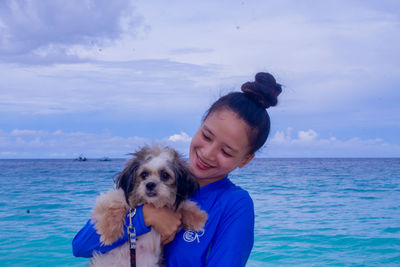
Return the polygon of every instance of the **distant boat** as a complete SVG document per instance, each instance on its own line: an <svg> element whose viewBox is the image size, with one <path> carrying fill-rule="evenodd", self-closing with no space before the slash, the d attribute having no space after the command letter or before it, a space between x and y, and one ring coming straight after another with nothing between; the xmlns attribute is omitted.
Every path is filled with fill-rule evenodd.
<svg viewBox="0 0 400 267"><path fill-rule="evenodd" d="M104 158L100 158L99 161L111 161L111 159L107 157L102 157Z"/></svg>
<svg viewBox="0 0 400 267"><path fill-rule="evenodd" d="M82 155L81 155L77 158L73 160L77 161L87 161L87 158Z"/></svg>

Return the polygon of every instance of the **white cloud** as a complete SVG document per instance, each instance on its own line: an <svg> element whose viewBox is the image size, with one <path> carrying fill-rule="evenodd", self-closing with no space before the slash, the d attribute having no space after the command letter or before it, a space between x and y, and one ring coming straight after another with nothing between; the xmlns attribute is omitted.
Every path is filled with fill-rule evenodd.
<svg viewBox="0 0 400 267"><path fill-rule="evenodd" d="M271 142L277 143L277 144L285 142L286 138L285 133L282 131L276 131L274 137L273 137Z"/></svg>
<svg viewBox="0 0 400 267"><path fill-rule="evenodd" d="M307 131L299 131L298 133L298 137L300 142L306 142L314 140L318 137L318 135L314 130L310 129Z"/></svg>
<svg viewBox="0 0 400 267"><path fill-rule="evenodd" d="M60 129L53 132L32 130L27 129L21 130L16 129L9 132L0 131L0 158L74 158L81 154L92 158L111 157L115 157L119 158L124 157L140 148L141 146L155 144L167 145L178 150L182 154L187 154L191 138L184 132L170 136L169 138L162 138L158 140L152 140L138 136L122 137L113 135L106 131L100 134L89 133L85 132L64 132Z"/></svg>
<svg viewBox="0 0 400 267"><path fill-rule="evenodd" d="M147 111L162 109L170 111L179 110L194 110L199 109L204 110L198 106L206 106L210 97L203 93L207 88L197 86L195 79L212 80L211 70L207 67L164 60L142 60L119 63L115 62L97 62L81 64L68 64L53 66L30 66L22 67L8 64L0 65L0 73L8 73L0 78L0 112L10 112L14 114L37 114L41 115L74 113L85 114L86 112L103 111L109 114L117 111L123 113L135 111Z"/></svg>
<svg viewBox="0 0 400 267"><path fill-rule="evenodd" d="M178 150L182 154L187 155L189 150L190 138L185 132L156 140L136 136L126 137L115 136L107 132L101 134L97 134L84 132L65 132L58 130L53 132L26 130L14 130L10 132L0 131L0 158L73 158L82 153L87 157L98 158L106 156L111 157L127 157L128 153L135 152L140 146L156 143L156 144L167 145ZM304 136L297 134L296 139L290 136L291 129L284 131L277 131L273 137L268 141L266 146L256 155L259 157L400 157L400 146L396 144L391 144L380 138L372 139L363 139L356 137L346 140L341 140L334 137L322 138L312 129L303 132Z"/></svg>
<svg viewBox="0 0 400 267"><path fill-rule="evenodd" d="M333 136L326 138L320 138L318 133L312 129L305 131L302 130L297 132L297 138L293 138L290 134L291 130L289 128L286 132L282 131L276 131L273 137L268 141L264 148L260 151L259 156L276 157L400 157L400 145L387 142L381 138L367 139L363 139L356 137L345 140L341 140Z"/></svg>
<svg viewBox="0 0 400 267"><path fill-rule="evenodd" d="M57 0L43 0L38 2L11 0L9 1L0 1L0 56L2 55L4 60L12 62L24 60L20 56L28 57L26 64L30 60L38 62L45 62L50 60L54 62L66 60L70 56L76 59L69 49L74 45L84 45L89 47L108 46L121 37L122 34L131 36L135 34L139 27L143 25L141 17L137 15L132 5L132 1L118 0L111 1L103 0L71 0L67 1Z"/></svg>
<svg viewBox="0 0 400 267"><path fill-rule="evenodd" d="M124 157L128 154L136 150L137 148L150 142L148 139L139 137L125 137L113 136L108 133L97 134L82 132L71 132L67 133L60 130L54 132L27 130L14 130L9 133L0 131L0 154L4 157L10 157L14 156L20 158L26 157L31 158L47 158L56 156L71 158L76 156L82 153L90 157L101 157L105 156L116 157Z"/></svg>
<svg viewBox="0 0 400 267"><path fill-rule="evenodd" d="M274 155L337 155L341 149L343 154L354 155L361 147L367 155L381 154L396 155L396 145L388 144L394 152L384 150L385 141L377 142L374 134L385 131L388 140L399 143L398 131L400 126L398 118L400 96L398 92L400 44L398 5L396 1L377 4L373 1L325 1L311 5L306 1L174 1L76 0L66 1L58 0L28 1L8 0L0 3L0 123L4 129L29 128L38 120L47 133L14 132L9 144L24 143L28 146L64 143L54 137L65 138L65 130L77 131L82 124L87 131L98 132L105 127L111 127L114 134L125 135L127 122L134 128L138 122L149 125L148 116L160 124L167 124L166 118L173 118L174 128L163 125L164 137L183 130L190 134L198 125L194 122L218 96L220 91L238 90L243 82L252 79L257 71L271 71L284 86L279 106L271 110L273 125L279 120L281 130L290 125L297 129L306 129L291 135L290 130L276 132L265 152L269 152L269 146L279 148ZM360 136L360 139L341 140L334 137L325 138L318 134L323 132L338 136ZM183 140L167 141L185 147ZM62 127L63 132L51 133L55 127ZM153 128L148 131L137 135L151 136ZM191 128L182 127L184 119ZM93 117L99 121L94 124Z"/></svg>
<svg viewBox="0 0 400 267"><path fill-rule="evenodd" d="M48 135L49 134L45 131L28 130L24 130L14 129L10 134L10 136L17 137L28 137L32 136L35 137L39 137Z"/></svg>
<svg viewBox="0 0 400 267"><path fill-rule="evenodd" d="M190 142L191 140L191 138L184 132L179 133L181 134L175 134L169 137L168 140L174 142Z"/></svg>

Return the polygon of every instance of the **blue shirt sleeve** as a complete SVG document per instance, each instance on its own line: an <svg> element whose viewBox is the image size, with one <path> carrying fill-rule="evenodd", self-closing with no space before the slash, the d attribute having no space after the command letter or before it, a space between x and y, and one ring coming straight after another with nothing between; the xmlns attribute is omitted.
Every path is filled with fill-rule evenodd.
<svg viewBox="0 0 400 267"><path fill-rule="evenodd" d="M77 233L72 242L72 248L74 257L92 257L93 252L105 253L123 244L128 241L127 225L129 225L129 217L126 215L124 231L124 235L114 243L110 245L104 245L100 243L100 235L96 231L90 219L83 228ZM135 227L137 237L150 231L152 227L147 227L144 221L143 214L143 205L137 207L136 214L133 218L132 222Z"/></svg>
<svg viewBox="0 0 400 267"><path fill-rule="evenodd" d="M229 207L225 207L225 212L209 249L209 253L207 259L207 266L245 266L250 254L254 241L254 210L253 201L246 191L244 195L235 201L230 203Z"/></svg>

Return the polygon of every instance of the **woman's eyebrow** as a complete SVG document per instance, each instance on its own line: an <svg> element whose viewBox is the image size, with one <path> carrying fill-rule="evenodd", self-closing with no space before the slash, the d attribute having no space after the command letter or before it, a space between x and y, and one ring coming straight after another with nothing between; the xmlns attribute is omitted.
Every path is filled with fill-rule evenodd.
<svg viewBox="0 0 400 267"><path fill-rule="evenodd" d="M235 149L228 145L229 144L224 143L225 146L230 150L232 150L232 152L236 153L239 151Z"/></svg>
<svg viewBox="0 0 400 267"><path fill-rule="evenodd" d="M205 125L203 125L204 130L205 130L210 134L214 136L215 136L211 130Z"/></svg>

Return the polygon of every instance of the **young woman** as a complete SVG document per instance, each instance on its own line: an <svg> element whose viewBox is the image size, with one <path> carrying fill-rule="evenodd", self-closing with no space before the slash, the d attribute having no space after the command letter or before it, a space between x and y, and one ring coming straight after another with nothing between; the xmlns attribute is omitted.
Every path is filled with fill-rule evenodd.
<svg viewBox="0 0 400 267"><path fill-rule="evenodd" d="M153 226L161 234L166 266L245 266L253 245L254 233L254 210L252 200L247 192L230 181L227 175L235 169L243 167L252 160L256 151L263 146L268 136L270 128L270 120L266 109L277 104L277 97L282 91L281 86L270 73L257 73L254 82L248 82L242 85L242 92L235 92L227 94L216 101L206 113L200 128L194 136L190 145L189 162L190 168L200 185L200 189L192 198L201 208L207 212L209 217L203 232L198 232L178 230L181 224L179 215L166 208L158 209L148 204L138 207L133 223L135 226L137 235L148 233ZM91 257L94 252L104 253L127 242L128 238L127 233L120 239L110 246L102 246L99 241L99 237L89 219L85 226L75 237L73 241L73 252L76 257Z"/></svg>

